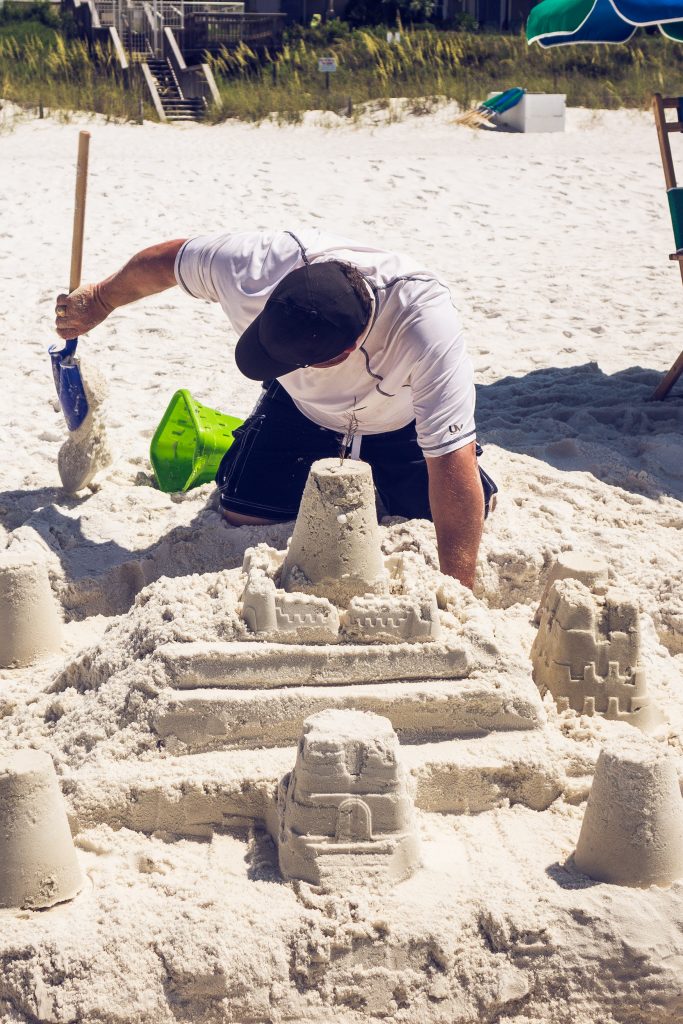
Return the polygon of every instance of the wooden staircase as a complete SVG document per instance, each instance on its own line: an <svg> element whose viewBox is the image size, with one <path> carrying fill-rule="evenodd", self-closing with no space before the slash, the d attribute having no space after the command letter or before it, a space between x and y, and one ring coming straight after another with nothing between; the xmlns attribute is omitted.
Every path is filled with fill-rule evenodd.
<svg viewBox="0 0 683 1024"><path fill-rule="evenodd" d="M194 3L188 0L179 9L174 0L155 0L153 7L145 0L62 0L63 5L72 13L78 33L88 40L89 45L99 44L112 51L124 85L147 92L161 121L186 122L202 120L210 106L220 108L222 104L220 93L209 64L204 61L202 51L199 63L188 65L174 30L180 33L179 40L185 36L185 17L190 17ZM210 7L232 8L242 0L210 0ZM213 16L205 13L208 20Z"/></svg>
<svg viewBox="0 0 683 1024"><path fill-rule="evenodd" d="M167 120L175 122L183 122L198 121L202 119L205 109L205 102L200 98L185 98L182 92L170 61L149 57L146 63L154 79L161 103Z"/></svg>

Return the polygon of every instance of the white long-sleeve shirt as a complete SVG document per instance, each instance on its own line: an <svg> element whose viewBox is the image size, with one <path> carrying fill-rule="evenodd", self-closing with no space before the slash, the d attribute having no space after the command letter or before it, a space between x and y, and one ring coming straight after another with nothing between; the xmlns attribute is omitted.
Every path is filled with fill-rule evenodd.
<svg viewBox="0 0 683 1024"><path fill-rule="evenodd" d="M356 265L377 297L374 323L361 348L335 367L297 369L278 379L301 412L318 425L344 434L353 414L357 434L374 434L399 429L415 419L418 442L426 457L447 454L475 440L473 368L466 350L461 321L446 285L404 255L369 247L314 229L302 228L289 231L223 232L189 239L178 252L175 267L176 281L189 295L219 303L238 334L242 333L262 311L271 292L288 273L304 265L302 247L311 263L335 258Z"/></svg>

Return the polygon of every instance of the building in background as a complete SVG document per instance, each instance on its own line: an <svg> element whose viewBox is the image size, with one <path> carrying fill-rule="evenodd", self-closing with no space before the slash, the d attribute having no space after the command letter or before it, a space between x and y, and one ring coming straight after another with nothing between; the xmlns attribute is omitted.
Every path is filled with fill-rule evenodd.
<svg viewBox="0 0 683 1024"><path fill-rule="evenodd" d="M442 0L437 8L442 19L447 22L466 14L483 27L501 31L519 31L523 26L535 0ZM313 16L328 17L342 17L349 0L246 0L245 8L246 12L273 13L285 13L289 20L309 23Z"/></svg>

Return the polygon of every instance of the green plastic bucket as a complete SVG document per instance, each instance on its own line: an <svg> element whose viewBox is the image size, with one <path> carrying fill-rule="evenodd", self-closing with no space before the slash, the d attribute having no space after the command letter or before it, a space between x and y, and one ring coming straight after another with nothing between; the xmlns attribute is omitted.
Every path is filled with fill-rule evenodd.
<svg viewBox="0 0 683 1024"><path fill-rule="evenodd" d="M159 487L164 492L184 492L214 479L222 458L233 442L233 433L244 421L203 406L193 398L188 390L182 389L175 393L153 437L150 447L150 458Z"/></svg>

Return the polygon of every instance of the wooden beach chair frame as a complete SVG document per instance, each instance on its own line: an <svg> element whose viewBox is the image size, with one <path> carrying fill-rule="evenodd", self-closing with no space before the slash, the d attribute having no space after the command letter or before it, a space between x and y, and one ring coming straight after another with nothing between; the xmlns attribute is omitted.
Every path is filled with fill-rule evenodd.
<svg viewBox="0 0 683 1024"><path fill-rule="evenodd" d="M670 132L683 132L683 97L663 97L657 92L653 97L653 110L658 136L665 181L667 191L678 188L669 139ZM652 394L653 399L664 399L683 372L683 350ZM678 263L683 283L683 248L679 248L676 252L670 254L669 259ZM666 109L675 109L677 118L673 121L666 121Z"/></svg>

